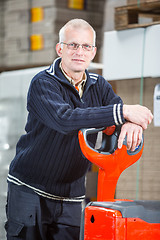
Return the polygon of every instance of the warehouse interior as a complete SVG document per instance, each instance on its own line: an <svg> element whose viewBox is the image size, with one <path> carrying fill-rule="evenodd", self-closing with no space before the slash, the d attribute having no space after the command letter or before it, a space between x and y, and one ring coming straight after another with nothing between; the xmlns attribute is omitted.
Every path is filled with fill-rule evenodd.
<svg viewBox="0 0 160 240"><path fill-rule="evenodd" d="M153 122L144 133L144 150L141 159L122 173L118 182L116 190L116 199L160 200L160 108L160 66L159 62L160 50L160 0L77 0L73 1L69 0L0 0L0 213L0 240L6 240L4 226L6 219L5 212L5 208L7 193L7 177L9 165L15 154L16 144L19 138L24 132L24 128L27 116L26 104L28 87L32 78L36 73L50 65L57 56L55 50L55 46L58 41L58 33L61 27L69 20L75 18L81 18L89 22L93 27L97 34L97 54L90 66L89 71L103 75L109 82L115 91L123 100L127 104L140 104L150 108L154 116ZM96 200L98 168L93 164L86 177L86 202L92 201Z"/></svg>

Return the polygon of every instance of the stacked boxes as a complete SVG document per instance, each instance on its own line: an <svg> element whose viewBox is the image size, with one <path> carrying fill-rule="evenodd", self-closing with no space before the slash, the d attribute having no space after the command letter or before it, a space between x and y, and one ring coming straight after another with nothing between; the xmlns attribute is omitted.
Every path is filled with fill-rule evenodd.
<svg viewBox="0 0 160 240"><path fill-rule="evenodd" d="M47 1L39 0L30 0L31 4L30 9L31 16L30 31L31 32L30 37L30 51L32 52L30 56L31 56L30 61L31 65L47 65L51 63L56 56L55 46L58 41L58 36L56 32L55 31L55 26L57 10L56 5L56 0L45 0ZM34 37L33 36L37 37L41 42L42 40L42 48L34 51L32 48L32 44L31 37ZM34 16L34 11L35 9L40 10L40 8L43 12L43 14L42 19L32 21L32 17ZM35 16L36 18L36 13Z"/></svg>
<svg viewBox="0 0 160 240"><path fill-rule="evenodd" d="M64 0L60 1L56 0L7 0L0 3L0 11L4 14L1 14L0 25L2 33L0 31L0 37L1 49L0 54L4 56L1 60L0 67L16 69L50 64L57 55L55 50L55 46L58 41L58 33L60 28L69 20L75 18L81 18L88 21L95 29L97 33L97 44L99 48L101 47L103 34L102 33L103 18L104 4L105 0L95 1L88 0L84 6L85 7L81 10L74 9L71 4L69 6L69 1Z"/></svg>
<svg viewBox="0 0 160 240"><path fill-rule="evenodd" d="M53 47L55 43L54 34L54 30L55 12L52 6L54 6L54 1L49 0L45 2L46 5L44 7L40 7L44 10L44 18L33 22L31 21L32 13L31 9L35 8L39 1L12 0L5 1L4 27L4 56L5 54L4 62L4 66L11 67L24 67L33 65L42 65L49 64L53 59L53 54L54 52ZM44 35L44 45L43 49L37 49L40 51L34 51L35 49L31 49L31 40L33 35ZM41 1L42 4L44 5L44 1Z"/></svg>
<svg viewBox="0 0 160 240"><path fill-rule="evenodd" d="M6 1L5 3L4 22L4 66L10 66L23 65L27 64L28 58L29 58L28 45L27 39L29 30L29 15L28 8L29 10L29 5L26 1L21 1L21 4L18 5L18 1L12 1L14 0L10 1Z"/></svg>

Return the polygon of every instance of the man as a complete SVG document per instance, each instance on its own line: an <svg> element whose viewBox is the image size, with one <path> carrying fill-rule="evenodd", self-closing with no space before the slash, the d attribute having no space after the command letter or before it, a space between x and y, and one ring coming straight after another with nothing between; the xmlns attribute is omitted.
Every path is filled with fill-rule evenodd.
<svg viewBox="0 0 160 240"><path fill-rule="evenodd" d="M146 128L151 122L153 117L150 111L145 107L137 105L123 105L122 100L113 91L109 83L103 77L96 74L90 73L86 70L96 54L95 39L95 32L91 26L85 21L80 19L73 19L66 24L60 31L60 38L59 42L56 46L56 50L59 57L48 69L39 73L33 78L29 89L27 102L28 116L27 123L25 128L26 134L22 136L18 142L16 150L16 155L11 163L8 178L9 187L8 194L6 231L7 230L7 239L25 239L29 240L52 239L56 240L69 239L79 239L79 232L81 209L81 203L85 196L85 175L90 165L89 161L82 156L78 140L78 131L83 128L109 126L123 124L119 140L118 147L121 148L125 136L127 135L127 141L128 149L134 150L136 146L140 143L142 136L142 130Z"/></svg>

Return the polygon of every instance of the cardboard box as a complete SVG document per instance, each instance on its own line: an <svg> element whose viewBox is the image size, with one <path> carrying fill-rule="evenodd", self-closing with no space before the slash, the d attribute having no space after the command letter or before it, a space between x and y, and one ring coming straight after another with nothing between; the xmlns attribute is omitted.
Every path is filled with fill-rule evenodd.
<svg viewBox="0 0 160 240"><path fill-rule="evenodd" d="M28 36L27 38L5 38L4 43L4 51L5 53L10 52L10 54L19 53L22 51L29 51L30 47L29 40Z"/></svg>
<svg viewBox="0 0 160 240"><path fill-rule="evenodd" d="M5 0L5 10L6 12L15 11L15 10L17 11L22 10L26 10L30 9L30 1L26 0Z"/></svg>
<svg viewBox="0 0 160 240"><path fill-rule="evenodd" d="M12 24L15 23L20 25L22 24L29 23L30 17L30 11L28 10L15 10L17 11L12 11L9 13L5 12L4 15L4 20L5 28L8 24Z"/></svg>
<svg viewBox="0 0 160 240"><path fill-rule="evenodd" d="M92 12L101 12L102 15L104 11L105 10L104 6L106 1L104 0L95 1L91 0L87 0L86 5L86 10Z"/></svg>
<svg viewBox="0 0 160 240"><path fill-rule="evenodd" d="M5 12L4 19L4 26L5 38L18 37L26 37L28 36L29 28L29 24L30 14L28 10L23 10L19 11L12 11L9 13Z"/></svg>
<svg viewBox="0 0 160 240"><path fill-rule="evenodd" d="M50 21L43 21L41 22L35 22L30 25L30 32L29 30L28 35L35 34L45 34L54 33L54 22Z"/></svg>
<svg viewBox="0 0 160 240"><path fill-rule="evenodd" d="M94 28L97 27L102 27L103 25L103 21L102 14L97 12L80 11L77 10L77 11L70 9L57 9L57 14L56 21L61 22L64 24L70 20L71 19L77 18L81 18L89 22Z"/></svg>
<svg viewBox="0 0 160 240"><path fill-rule="evenodd" d="M44 49L48 49L49 48L52 52L53 48L54 50L58 41L58 36L54 34L46 34L42 37L44 37Z"/></svg>
<svg viewBox="0 0 160 240"><path fill-rule="evenodd" d="M24 52L26 51L22 52L16 53L15 54L8 52L5 54L4 61L4 66L8 67L12 67L23 66L30 64L29 63L30 52L28 51Z"/></svg>
<svg viewBox="0 0 160 240"><path fill-rule="evenodd" d="M5 37L6 38L13 38L24 37L28 37L29 35L29 25L27 24L22 24L14 23L6 26L4 31Z"/></svg>
<svg viewBox="0 0 160 240"><path fill-rule="evenodd" d="M56 56L56 51L55 53L54 49L44 49L40 51L34 51L30 52L30 58L29 62L30 64L49 65L52 63Z"/></svg>
<svg viewBox="0 0 160 240"><path fill-rule="evenodd" d="M31 2L31 6L34 7L48 7L53 6L51 7L56 6L56 0L44 0L46 1L42 0L32 0ZM60 2L63 0L58 1Z"/></svg>
<svg viewBox="0 0 160 240"><path fill-rule="evenodd" d="M30 34L46 34L53 33L51 34L55 33L55 24L57 13L57 9L54 7L50 8L46 7L48 8L44 8L44 19L42 21L32 22L30 25Z"/></svg>

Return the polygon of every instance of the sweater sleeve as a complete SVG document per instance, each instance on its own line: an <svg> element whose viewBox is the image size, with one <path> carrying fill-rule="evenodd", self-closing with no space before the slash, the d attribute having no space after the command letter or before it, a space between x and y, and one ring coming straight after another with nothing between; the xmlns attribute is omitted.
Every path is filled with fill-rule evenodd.
<svg viewBox="0 0 160 240"><path fill-rule="evenodd" d="M111 85L102 77L103 87L102 86L103 92L103 105L107 106L108 105L113 105L113 113L115 124L116 125L122 124L126 121L125 120L123 116L123 110L122 112L123 103L122 99L114 93L114 92Z"/></svg>
<svg viewBox="0 0 160 240"><path fill-rule="evenodd" d="M82 128L99 127L115 125L119 125L124 121L122 111L122 103L110 103L105 106L97 107L90 107L84 108L78 107L74 108L70 106L68 102L65 101L62 92L60 88L57 84L53 84L49 81L44 79L38 78L33 81L30 87L28 95L27 108L30 113L34 115L34 117L48 127L64 134L69 134ZM115 95L113 93L112 100Z"/></svg>

